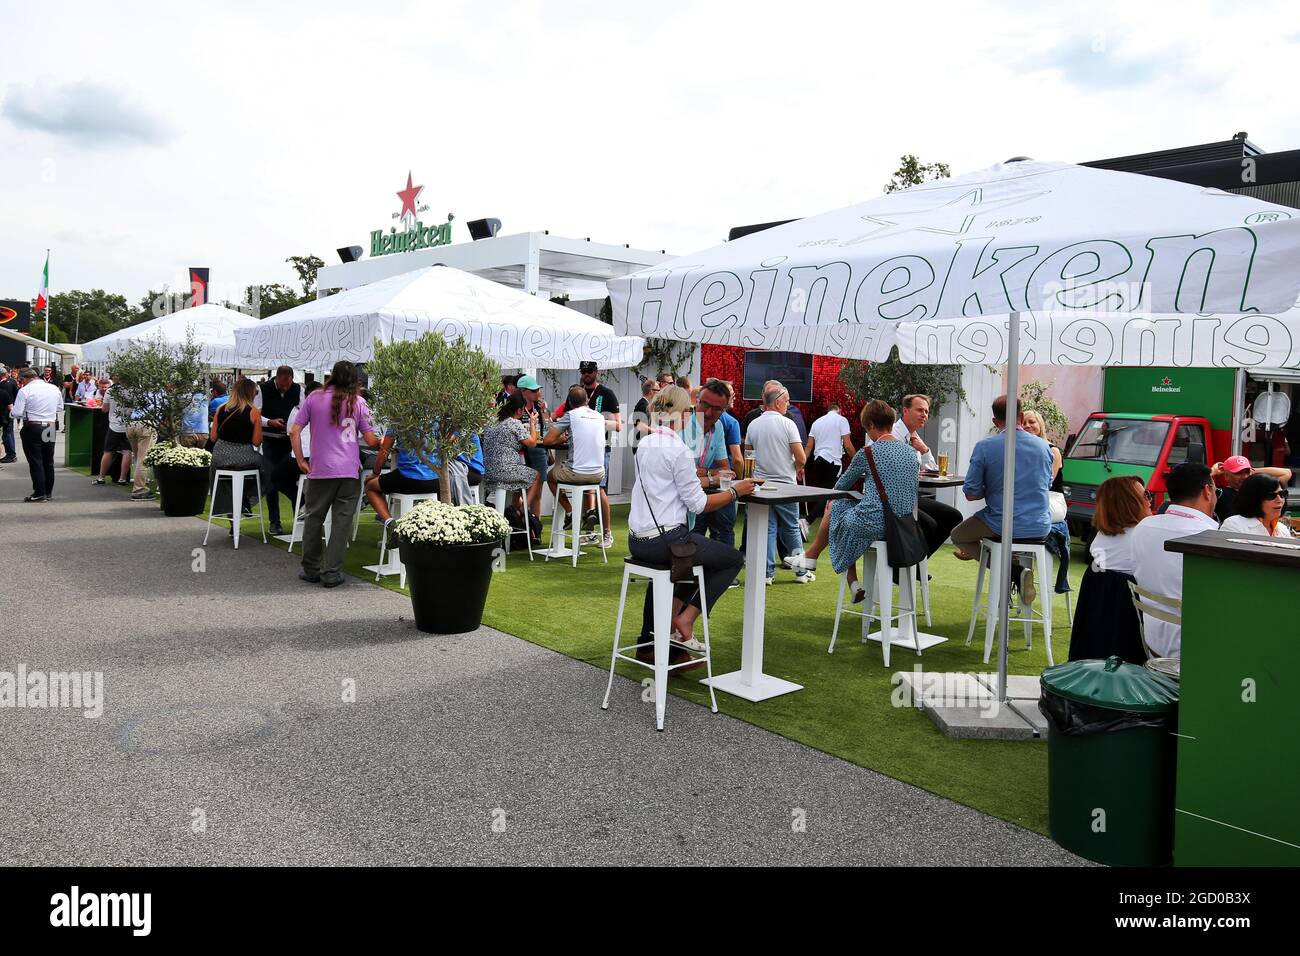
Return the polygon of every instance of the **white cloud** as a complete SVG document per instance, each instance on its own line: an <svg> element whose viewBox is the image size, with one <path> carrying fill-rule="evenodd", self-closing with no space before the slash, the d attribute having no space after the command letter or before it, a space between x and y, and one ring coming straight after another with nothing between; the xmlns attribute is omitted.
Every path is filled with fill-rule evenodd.
<svg viewBox="0 0 1300 956"><path fill-rule="evenodd" d="M171 139L175 134L171 126L153 115L129 94L110 85L88 79L61 82L42 77L34 83L9 85L0 108L0 115L19 130L33 130L68 139L77 146L89 147L124 144L160 145Z"/></svg>
<svg viewBox="0 0 1300 956"><path fill-rule="evenodd" d="M36 128L4 129L0 161L0 295L29 295L48 245L53 247L55 286L112 288L134 298L150 287L184 285L187 265L210 265L215 283L292 282L285 256L313 252L331 262L337 246L366 243L368 231L388 224L410 169L434 220L455 211L457 242L468 219L496 215L508 234L532 229L683 254L719 242L730 226L822 212L876 195L906 151L965 172L1018 154L1078 161L1227 138L1242 128L1267 149L1300 148L1300 124L1290 103L1300 38L1269 26L1289 23L1285 5L1252 9L1248 16L1210 3L1061 5L985 0L920 7L820 2L685 3L471 2L278 5L239 1L208 4L202 14L165 5L7 5L0 14L0 34L14 38L0 70L0 87L27 89L51 68L50 48L73 70L51 89L66 92L82 82L117 93L119 129L137 118L136 136L94 146ZM54 234L72 229L102 241L63 244ZM150 121L170 129L172 136L147 136Z"/></svg>

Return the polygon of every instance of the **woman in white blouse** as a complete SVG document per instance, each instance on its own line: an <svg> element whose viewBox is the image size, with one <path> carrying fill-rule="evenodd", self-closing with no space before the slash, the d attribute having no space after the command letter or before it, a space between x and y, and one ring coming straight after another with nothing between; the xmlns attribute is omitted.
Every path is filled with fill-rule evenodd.
<svg viewBox="0 0 1300 956"><path fill-rule="evenodd" d="M1238 514L1229 517L1222 523L1221 530L1231 532L1274 537L1293 537L1286 521L1281 518L1287 499L1287 492L1278 479L1267 474L1257 473L1246 479L1237 493L1236 504Z"/></svg>
<svg viewBox="0 0 1300 956"><path fill-rule="evenodd" d="M706 495L696 470L694 457L680 436L691 416L689 392L671 385L658 393L648 407L650 430L638 443L636 481L631 493L628 546L633 559L659 565L671 564L670 544L678 541L691 540L696 546L695 563L704 567L705 588L703 597L694 583L676 584L672 615L674 639L696 650L704 647L693 639L693 626L703 602L711 611L718 598L727 591L743 566L743 555L738 550L687 529L687 513L707 513L734 503L738 497L753 492L754 482L737 479L729 490ZM653 663L653 608L651 588L646 591L640 643L649 645L638 649L637 657L647 663ZM684 648L673 646L669 664L683 663L691 658Z"/></svg>
<svg viewBox="0 0 1300 956"><path fill-rule="evenodd" d="M1072 626L1068 660L1103 659L1115 655L1135 664L1145 663L1146 657L1139 621L1128 585L1133 582L1136 564L1133 546L1133 529L1150 515L1149 501L1140 475L1113 476L1099 485L1092 523L1096 533L1088 545L1090 560L1082 578Z"/></svg>

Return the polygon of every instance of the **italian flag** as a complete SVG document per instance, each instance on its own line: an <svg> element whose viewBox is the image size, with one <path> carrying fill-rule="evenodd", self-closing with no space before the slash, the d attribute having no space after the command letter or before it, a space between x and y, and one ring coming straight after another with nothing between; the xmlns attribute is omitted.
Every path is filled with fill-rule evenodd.
<svg viewBox="0 0 1300 956"><path fill-rule="evenodd" d="M47 308L48 304L49 290L49 255L47 252L47 259L44 267L41 287L34 308L34 312L38 313L43 309Z"/></svg>

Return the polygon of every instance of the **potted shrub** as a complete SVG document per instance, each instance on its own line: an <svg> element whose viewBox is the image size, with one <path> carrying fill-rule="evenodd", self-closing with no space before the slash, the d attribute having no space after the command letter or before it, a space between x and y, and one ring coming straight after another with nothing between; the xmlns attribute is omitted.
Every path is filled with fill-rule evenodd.
<svg viewBox="0 0 1300 956"><path fill-rule="evenodd" d="M395 523L418 629L439 633L459 633L478 628L498 553L502 553L510 525L493 510L476 505L452 506L450 464L459 455L473 453L474 439L495 416L494 405L501 366L467 343L430 332L415 340L374 344L373 358L367 365L374 416L405 451L413 454L439 474L439 502L426 502Z"/></svg>
<svg viewBox="0 0 1300 956"><path fill-rule="evenodd" d="M131 344L109 356L109 371L115 379L111 389L115 402L133 411L131 421L152 428L156 434L155 445L175 446L186 414L197 396L207 396L206 368L200 358L202 349L191 331L185 343L173 346L160 336ZM175 516L197 515L203 511L204 501L200 499L197 508L193 508L197 486L201 481L205 498L210 476L207 470L211 455L199 449L174 449L178 451L199 451L204 458L201 465L199 456L168 454L165 460L152 449L136 467L153 467L164 514Z"/></svg>
<svg viewBox="0 0 1300 956"><path fill-rule="evenodd" d="M212 453L200 448L183 447L170 442L159 442L150 449L142 464L152 468L157 482L163 513L168 516L194 516L204 512L208 492Z"/></svg>
<svg viewBox="0 0 1300 956"><path fill-rule="evenodd" d="M480 626L492 575L504 553L503 540L510 530L509 523L493 509L478 505L455 506L438 501L428 501L420 504L397 520L394 526L400 541L400 553L406 568L415 622L418 630L434 633L462 633L475 630Z"/></svg>

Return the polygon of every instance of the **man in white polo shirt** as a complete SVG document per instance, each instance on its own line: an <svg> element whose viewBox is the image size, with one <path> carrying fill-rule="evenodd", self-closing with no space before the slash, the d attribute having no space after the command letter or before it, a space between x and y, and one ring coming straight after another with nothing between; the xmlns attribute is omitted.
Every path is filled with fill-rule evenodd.
<svg viewBox="0 0 1300 956"><path fill-rule="evenodd" d="M1174 467L1166 476L1166 487L1171 503L1165 512L1145 518L1130 533L1134 558L1134 577L1141 588L1163 596L1181 600L1183 591L1183 554L1164 550L1167 541L1219 528L1214 515L1217 496L1210 468L1201 463L1187 462ZM1144 615L1143 625L1145 640L1151 651L1160 656L1180 657L1182 627Z"/></svg>
<svg viewBox="0 0 1300 956"><path fill-rule="evenodd" d="M851 428L847 419L841 414L837 403L831 403L823 416L815 420L809 431L809 437L805 450L808 456L806 471L807 483L816 487L833 488L842 470L843 456L852 457L855 453L851 439Z"/></svg>
<svg viewBox="0 0 1300 956"><path fill-rule="evenodd" d="M789 406L789 391L778 381L769 381L764 384L762 395L763 413L753 421L746 433L746 440L755 451L754 477L780 484L794 485L806 462L806 453L795 423L784 415ZM777 552L778 534L788 554L802 554L803 539L799 523L798 504L784 503L770 505L767 550L766 580L768 585L774 582ZM810 583L816 578L811 571L796 570L795 578L798 583Z"/></svg>
<svg viewBox="0 0 1300 956"><path fill-rule="evenodd" d="M541 444L548 447L562 445L568 435L570 450L570 461L559 463L549 470L547 480L552 496L557 495L557 484L591 485L594 493L598 494L605 529L603 547L608 548L613 546L608 497L600 486L604 479L605 441L606 426L603 415L588 406L588 393L583 387L576 385L570 388L565 405L565 415L553 421ZM566 514L571 514L572 506L567 496L559 499Z"/></svg>
<svg viewBox="0 0 1300 956"><path fill-rule="evenodd" d="M42 502L50 500L55 479L54 454L58 421L63 412L63 390L58 386L42 380L32 368L24 368L19 375L20 388L12 408L12 416L23 421L20 438L28 463L34 492L25 498L25 502Z"/></svg>

